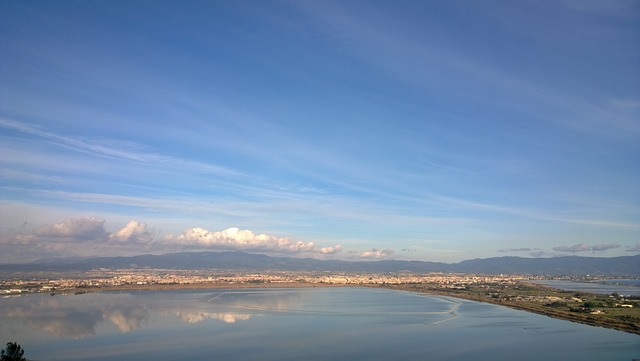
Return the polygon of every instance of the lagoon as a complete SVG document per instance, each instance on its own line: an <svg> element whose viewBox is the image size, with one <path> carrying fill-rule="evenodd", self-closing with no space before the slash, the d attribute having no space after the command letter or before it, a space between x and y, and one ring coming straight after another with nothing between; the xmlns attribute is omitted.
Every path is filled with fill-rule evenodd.
<svg viewBox="0 0 640 361"><path fill-rule="evenodd" d="M619 331L578 324L494 305L452 298L370 288L319 288L286 289L231 289L104 292L75 295L54 295L35 294L0 299L0 341L17 341L23 346L29 359L42 361L135 359L140 361L177 360L410 360L626 360L640 358L640 337Z"/></svg>
<svg viewBox="0 0 640 361"><path fill-rule="evenodd" d="M596 282L578 282L562 280L539 280L537 281L531 281L531 282L562 290L598 294L603 294L607 295L615 293L622 295L627 295L640 296L640 285L638 280L607 280Z"/></svg>

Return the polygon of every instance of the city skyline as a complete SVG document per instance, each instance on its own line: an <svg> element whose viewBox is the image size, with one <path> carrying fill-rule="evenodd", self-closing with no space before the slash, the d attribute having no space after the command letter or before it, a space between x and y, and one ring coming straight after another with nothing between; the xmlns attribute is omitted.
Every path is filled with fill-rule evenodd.
<svg viewBox="0 0 640 361"><path fill-rule="evenodd" d="M622 256L640 254L640 31L640 5L634 1L597 2L409 1L233 1L158 2L142 1L3 1L0 8L0 262L67 256L122 255L197 250L232 250L321 259L408 259L449 262L506 255L545 257L561 255Z"/></svg>

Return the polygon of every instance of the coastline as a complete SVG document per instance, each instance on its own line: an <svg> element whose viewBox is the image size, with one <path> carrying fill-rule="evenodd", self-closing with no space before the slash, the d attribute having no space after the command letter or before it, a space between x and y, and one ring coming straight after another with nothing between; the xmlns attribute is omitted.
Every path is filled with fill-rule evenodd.
<svg viewBox="0 0 640 361"><path fill-rule="evenodd" d="M270 283L201 283L179 284L159 284L145 285L133 284L105 287L81 287L52 292L52 294L72 293L79 294L91 292L132 291L155 290L222 289L289 288L342 287L367 287L412 292L422 294L444 296L498 305L568 321L599 327L607 328L640 335L640 324L606 317L595 317L594 315L565 311L530 302L522 302L486 297L469 291L455 290L431 289L422 284L363 284L357 285L349 284L284 282ZM541 291L560 291L547 287L533 286Z"/></svg>
<svg viewBox="0 0 640 361"><path fill-rule="evenodd" d="M115 286L99 287L86 287L69 289L62 292L53 292L51 293L105 292L126 290L131 291L156 290L187 290L192 289L196 290L203 289L245 289L268 288L278 289L279 288L303 288L326 287L349 287L353 285L331 284L299 283L294 282L281 282L277 283L200 283L178 284L161 284L143 285L131 284Z"/></svg>
<svg viewBox="0 0 640 361"><path fill-rule="evenodd" d="M559 310L541 305L536 304L481 297L476 294L468 292L420 289L413 285L390 285L383 288L398 290L421 293L421 294L445 296L455 298L498 305L568 321L575 322L592 326L607 328L634 334L640 335L640 324L618 320L610 318L598 317L588 314L584 314ZM548 289L541 286L540 289Z"/></svg>

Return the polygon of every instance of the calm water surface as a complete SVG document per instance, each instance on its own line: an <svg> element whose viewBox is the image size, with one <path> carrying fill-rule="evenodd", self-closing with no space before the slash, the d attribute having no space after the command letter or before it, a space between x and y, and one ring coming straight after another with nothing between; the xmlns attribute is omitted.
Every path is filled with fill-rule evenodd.
<svg viewBox="0 0 640 361"><path fill-rule="evenodd" d="M532 282L563 290L583 292L597 294L608 294L617 293L621 295L640 295L640 281L636 280L609 280L597 282L576 282L561 280L541 280L537 281L532 281Z"/></svg>
<svg viewBox="0 0 640 361"><path fill-rule="evenodd" d="M573 323L493 305L442 297L425 296L406 292L361 288L310 288L306 289L250 289L111 292L52 296L39 294L0 299L0 341L16 341L23 346L29 359L42 361L53 360L253 360L499 360L631 360L640 357L640 336L612 330Z"/></svg>

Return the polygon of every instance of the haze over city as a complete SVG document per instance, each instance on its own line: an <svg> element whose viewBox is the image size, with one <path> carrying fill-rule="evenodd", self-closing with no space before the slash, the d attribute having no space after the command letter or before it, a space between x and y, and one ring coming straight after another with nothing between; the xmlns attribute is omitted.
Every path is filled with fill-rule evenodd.
<svg viewBox="0 0 640 361"><path fill-rule="evenodd" d="M640 254L640 3L636 1L395 1L191 1L184 3L142 1L0 1L0 262L11 263L52 257L157 254L178 251L241 251L325 259L410 259L448 262L499 256L547 257L569 255L608 257Z"/></svg>

